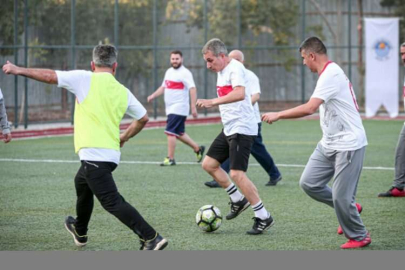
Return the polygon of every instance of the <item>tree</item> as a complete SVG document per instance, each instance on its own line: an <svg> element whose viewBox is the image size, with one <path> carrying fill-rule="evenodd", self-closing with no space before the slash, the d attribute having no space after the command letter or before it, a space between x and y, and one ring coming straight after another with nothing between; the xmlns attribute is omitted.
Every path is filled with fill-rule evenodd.
<svg viewBox="0 0 405 270"><path fill-rule="evenodd" d="M14 42L14 1L2 1L0 11L0 45L12 45ZM9 55L13 53L13 49L0 49L0 55ZM20 36L23 32L23 27L19 27L17 35ZM22 23L22 19L20 15L18 23L20 26ZM24 2L22 0L18 0L19 5L22 6Z"/></svg>
<svg viewBox="0 0 405 270"><path fill-rule="evenodd" d="M280 1L258 0L240 0L241 8L240 13L241 33L245 34L250 31L257 36L263 34L271 35L273 41L273 45L280 46L286 46L296 42L294 27L297 25L299 16L299 8L297 1L291 0ZM237 36L238 16L237 9L238 1L220 0L207 0L207 18L209 30L209 38L214 37L220 37L228 46L235 47ZM200 29L204 29L204 0L169 0L166 11L166 16L168 19L185 18L189 31L194 27ZM289 68L296 58L289 53L281 50L277 60L284 62L286 68ZM250 45L258 45L256 44L250 44L248 40L245 44Z"/></svg>
<svg viewBox="0 0 405 270"><path fill-rule="evenodd" d="M400 40L404 40L405 38L405 1L401 0L381 0L380 3L380 4L382 7L386 7L393 8L394 14L402 19L400 22Z"/></svg>

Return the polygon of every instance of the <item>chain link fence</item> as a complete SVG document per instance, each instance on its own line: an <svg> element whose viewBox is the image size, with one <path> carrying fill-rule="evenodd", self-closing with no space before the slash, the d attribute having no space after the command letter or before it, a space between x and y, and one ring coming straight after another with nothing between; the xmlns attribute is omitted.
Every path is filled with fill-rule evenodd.
<svg viewBox="0 0 405 270"><path fill-rule="evenodd" d="M362 17L387 17L394 16L390 9L381 7L379 0L362 1L350 0L255 0L62 0L1 0L2 20L0 34L0 64L8 60L18 65L36 68L47 68L59 70L90 69L92 49L97 43L113 43L119 49L117 79L132 91L153 117L165 115L164 105L162 97L148 105L147 98L162 82L164 73L170 66L169 55L172 50L182 50L184 58L184 65L192 71L200 99L216 97L216 75L207 70L200 50L208 39L217 37L225 41L229 50L240 49L245 53L245 65L260 77L262 92L260 101L261 111L284 109L305 102L311 95L318 77L303 66L298 48L302 40L313 35L321 36L327 47L330 58L341 65L352 82L360 105L364 104L363 76L364 72L362 33ZM20 77L6 76L0 72L0 86L5 97L9 119L15 127L44 122L72 121L74 106L74 97L64 89ZM216 112L213 110L199 111L205 113Z"/></svg>

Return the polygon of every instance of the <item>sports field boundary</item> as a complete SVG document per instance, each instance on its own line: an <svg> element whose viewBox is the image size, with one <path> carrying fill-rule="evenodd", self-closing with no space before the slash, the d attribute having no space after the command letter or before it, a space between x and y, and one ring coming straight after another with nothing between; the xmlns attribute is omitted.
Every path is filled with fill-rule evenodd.
<svg viewBox="0 0 405 270"><path fill-rule="evenodd" d="M0 162L9 162L32 163L78 163L78 160L65 160L43 159L30 159L8 158L0 158ZM154 165L159 165L162 161L129 161L121 160L119 164L133 164ZM394 171L394 167L384 167L378 166L376 167L364 166L363 169L368 170L375 170ZM305 168L305 165L301 164L275 164L279 167ZM201 166L201 163L191 162L176 162L177 165L197 165ZM262 166L257 163L253 163L248 166Z"/></svg>
<svg viewBox="0 0 405 270"><path fill-rule="evenodd" d="M23 130L16 130L12 131L13 140L14 139L32 138L49 137L55 136L68 135L73 134L74 128L72 124L71 126L67 127L57 127ZM185 124L189 125L212 124L221 122L220 116L211 116L207 117L192 119L187 119ZM151 120L146 124L145 129L156 128L162 127L166 126L166 120ZM120 130L125 130L132 122L126 121L120 125ZM57 124L54 125L57 126Z"/></svg>
<svg viewBox="0 0 405 270"><path fill-rule="evenodd" d="M74 128L70 123L61 123L57 124L37 125L32 125L25 129L20 128L12 130L13 139L36 138L69 135L73 134ZM195 125L214 124L222 122L219 114L209 116L201 116L198 118L190 118L186 120L186 125ZM157 128L166 127L166 117L151 120L146 124L145 129ZM395 118L391 118L385 115L381 115L370 118L366 118L362 115L362 119L389 121L405 121L405 115L401 115ZM316 120L320 118L318 114L314 114L314 115L298 119L292 119L288 121ZM120 126L120 130L124 130L131 124L131 120L125 119Z"/></svg>

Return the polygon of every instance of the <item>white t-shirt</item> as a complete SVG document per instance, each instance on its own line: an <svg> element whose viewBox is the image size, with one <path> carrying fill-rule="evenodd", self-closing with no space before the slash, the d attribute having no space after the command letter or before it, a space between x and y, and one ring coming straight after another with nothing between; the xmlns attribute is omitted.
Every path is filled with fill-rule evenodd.
<svg viewBox="0 0 405 270"><path fill-rule="evenodd" d="M83 102L89 93L91 81L92 73L93 72L81 70L76 70L72 71L56 71L58 82L58 87L64 88L75 95L78 103ZM111 149L93 148L81 148L78 153L80 160L107 162L112 162L119 165L120 155L120 151ZM127 88L128 96L128 107L126 113L131 117L139 120L146 114L146 110L143 106Z"/></svg>
<svg viewBox="0 0 405 270"><path fill-rule="evenodd" d="M1 89L0 87L0 89L0 100L3 99L3 95Z"/></svg>
<svg viewBox="0 0 405 270"><path fill-rule="evenodd" d="M182 65L179 69L170 68L166 71L162 85L165 89L164 93L164 97L166 108L166 115L173 114L185 116L188 116L190 108L189 93L190 88L196 87L195 85L192 74L189 70Z"/></svg>
<svg viewBox="0 0 405 270"><path fill-rule="evenodd" d="M245 89L245 99L241 101L219 105L222 122L224 126L224 135L229 136L237 133L245 135L257 136L258 132L258 126L255 117L254 111L251 102L251 95L248 90ZM235 87L240 86L246 87L246 69L241 63L236 60L232 59L226 67L222 71L218 72L217 83L217 93L218 97L225 96L231 92Z"/></svg>
<svg viewBox="0 0 405 270"><path fill-rule="evenodd" d="M247 81L246 89L247 89L251 96L258 93L260 94L261 92L259 78L257 77L255 73L248 69L246 69L246 73ZM255 118L257 123L261 123L261 117L258 102L257 102L253 105L255 116Z"/></svg>
<svg viewBox="0 0 405 270"><path fill-rule="evenodd" d="M328 62L325 67L318 80L312 98L318 98L324 101L321 105L319 110L320 114L320 123L323 133L321 141L322 146L326 148L341 151L350 151L359 149L367 145L367 140L366 135L359 112L356 98L351 83L342 70L336 63Z"/></svg>

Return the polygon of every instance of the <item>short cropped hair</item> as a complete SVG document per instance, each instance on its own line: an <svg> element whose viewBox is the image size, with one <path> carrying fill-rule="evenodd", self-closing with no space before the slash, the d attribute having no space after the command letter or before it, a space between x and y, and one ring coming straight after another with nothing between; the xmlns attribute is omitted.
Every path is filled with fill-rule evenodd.
<svg viewBox="0 0 405 270"><path fill-rule="evenodd" d="M306 53L311 52L319 54L327 54L327 50L325 46L321 40L317 37L309 37L302 42L300 46L299 51L305 50Z"/></svg>
<svg viewBox="0 0 405 270"><path fill-rule="evenodd" d="M172 51L170 55L175 54L177 54L181 56L182 57L183 57L182 52L179 50L176 50Z"/></svg>
<svg viewBox="0 0 405 270"><path fill-rule="evenodd" d="M209 40L204 46L202 50L202 53L205 54L209 51L211 51L212 52L214 56L218 56L221 54L228 55L228 53L227 49L225 45L220 39L216 38Z"/></svg>
<svg viewBox="0 0 405 270"><path fill-rule="evenodd" d="M93 61L97 67L112 67L115 62L116 64L118 53L118 52L115 46L106 44L101 44L94 47L93 52Z"/></svg>
<svg viewBox="0 0 405 270"><path fill-rule="evenodd" d="M405 47L405 42L403 42L400 47Z"/></svg>

